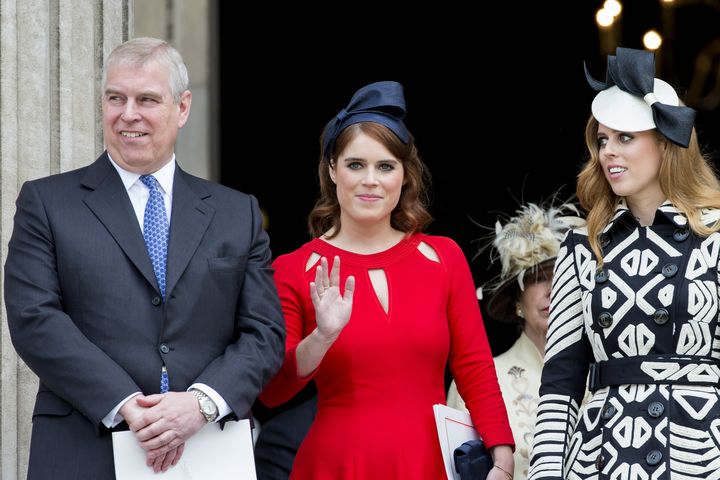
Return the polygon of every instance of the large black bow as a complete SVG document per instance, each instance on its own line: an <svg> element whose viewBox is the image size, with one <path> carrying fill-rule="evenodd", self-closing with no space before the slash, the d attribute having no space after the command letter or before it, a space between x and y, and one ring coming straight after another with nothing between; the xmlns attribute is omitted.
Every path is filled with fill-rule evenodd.
<svg viewBox="0 0 720 480"><path fill-rule="evenodd" d="M402 84L392 81L381 81L364 86L355 93L347 106L328 122L324 130L323 143L323 150L326 160L329 160L336 138L347 127L358 122L373 122L381 124L389 128L404 144L409 142L409 133L402 120L405 116L405 103Z"/></svg>
<svg viewBox="0 0 720 480"><path fill-rule="evenodd" d="M603 83L592 78L585 65L585 75L590 86L597 91L601 91L616 86L623 91L639 97L649 104L657 130L674 143L687 148L689 144L696 113L691 107L677 106L660 103L654 96L655 57L653 53L643 50L618 47L615 56L608 54L607 82Z"/></svg>

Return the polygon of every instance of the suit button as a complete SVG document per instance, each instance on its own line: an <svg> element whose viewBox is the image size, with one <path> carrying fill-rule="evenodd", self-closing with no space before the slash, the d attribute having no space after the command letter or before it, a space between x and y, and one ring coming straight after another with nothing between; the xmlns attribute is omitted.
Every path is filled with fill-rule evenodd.
<svg viewBox="0 0 720 480"><path fill-rule="evenodd" d="M616 408L612 405L610 404L606 404L603 409L602 413L602 417L604 420L608 420L612 418L616 412Z"/></svg>
<svg viewBox="0 0 720 480"><path fill-rule="evenodd" d="M601 471L605 464L605 462L604 458L601 453L596 459L595 464L596 467L598 471Z"/></svg>
<svg viewBox="0 0 720 480"><path fill-rule="evenodd" d="M662 403L658 402L652 402L648 407L648 411L649 415L653 418L657 418L661 416L664 412L664 406Z"/></svg>
<svg viewBox="0 0 720 480"><path fill-rule="evenodd" d="M674 231L673 236L674 240L678 242L682 242L688 238L690 233L688 228L684 227L683 228L679 228Z"/></svg>
<svg viewBox="0 0 720 480"><path fill-rule="evenodd" d="M665 277L670 278L677 274L678 268L679 267L675 264L666 264L662 269L662 273Z"/></svg>
<svg viewBox="0 0 720 480"><path fill-rule="evenodd" d="M603 312L599 315L598 319L598 323L601 327L606 328L610 327L612 325L613 321L613 315L608 312Z"/></svg>
<svg viewBox="0 0 720 480"><path fill-rule="evenodd" d="M658 450L651 450L646 456L646 461L648 465L653 466L654 466L660 463L662 459L662 453Z"/></svg>
<svg viewBox="0 0 720 480"><path fill-rule="evenodd" d="M165 354L169 353L170 349L169 346L163 343L163 344L160 345L159 349L161 353Z"/></svg>
<svg viewBox="0 0 720 480"><path fill-rule="evenodd" d="M596 283L603 283L607 281L608 279L608 272L604 269L596 273L595 278Z"/></svg>
<svg viewBox="0 0 720 480"><path fill-rule="evenodd" d="M158 296L154 296L151 301L153 306L158 306L162 303L162 299Z"/></svg>
<svg viewBox="0 0 720 480"><path fill-rule="evenodd" d="M658 325L663 325L667 323L669 319L669 313L667 309L663 308L659 308L653 313L652 318L653 316L653 321Z"/></svg>
<svg viewBox="0 0 720 480"><path fill-rule="evenodd" d="M603 233L598 236L598 241L600 245L601 249L606 247L610 244L611 240L609 235L605 233Z"/></svg>

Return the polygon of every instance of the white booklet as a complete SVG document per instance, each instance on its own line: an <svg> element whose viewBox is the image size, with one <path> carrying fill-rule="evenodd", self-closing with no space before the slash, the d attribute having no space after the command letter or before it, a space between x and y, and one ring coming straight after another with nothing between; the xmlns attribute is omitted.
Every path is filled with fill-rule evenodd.
<svg viewBox="0 0 720 480"><path fill-rule="evenodd" d="M470 416L468 413L440 404L435 404L433 407L439 440L441 448L447 476L449 480L461 480L455 470L453 454L455 449L467 441L481 438L474 427Z"/></svg>
<svg viewBox="0 0 720 480"><path fill-rule="evenodd" d="M186 442L183 454L178 464L163 473L156 474L146 463L146 453L139 444L133 432L112 432L116 480L119 480L235 480L256 480L252 438L249 420L245 419L236 422L226 422L222 431L219 424L207 424Z"/></svg>

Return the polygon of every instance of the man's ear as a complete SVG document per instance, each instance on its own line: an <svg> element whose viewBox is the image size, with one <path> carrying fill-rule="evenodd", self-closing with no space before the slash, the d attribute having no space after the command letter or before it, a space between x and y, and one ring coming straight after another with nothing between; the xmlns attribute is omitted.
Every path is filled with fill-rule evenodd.
<svg viewBox="0 0 720 480"><path fill-rule="evenodd" d="M178 106L179 115L178 120L178 128L182 128L186 123L188 119L190 111L192 100L192 96L191 91L187 90L182 93Z"/></svg>

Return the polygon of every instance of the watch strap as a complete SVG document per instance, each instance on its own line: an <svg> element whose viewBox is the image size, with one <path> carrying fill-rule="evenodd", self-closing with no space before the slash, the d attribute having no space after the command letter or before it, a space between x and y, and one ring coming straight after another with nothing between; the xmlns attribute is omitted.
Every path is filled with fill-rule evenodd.
<svg viewBox="0 0 720 480"><path fill-rule="evenodd" d="M200 412L206 419L208 423L213 422L217 419L219 413L217 406L211 398L206 394L200 390L195 388L189 390L198 400ZM213 415L208 415L203 409L202 404L207 401L212 402L215 407L215 411Z"/></svg>

